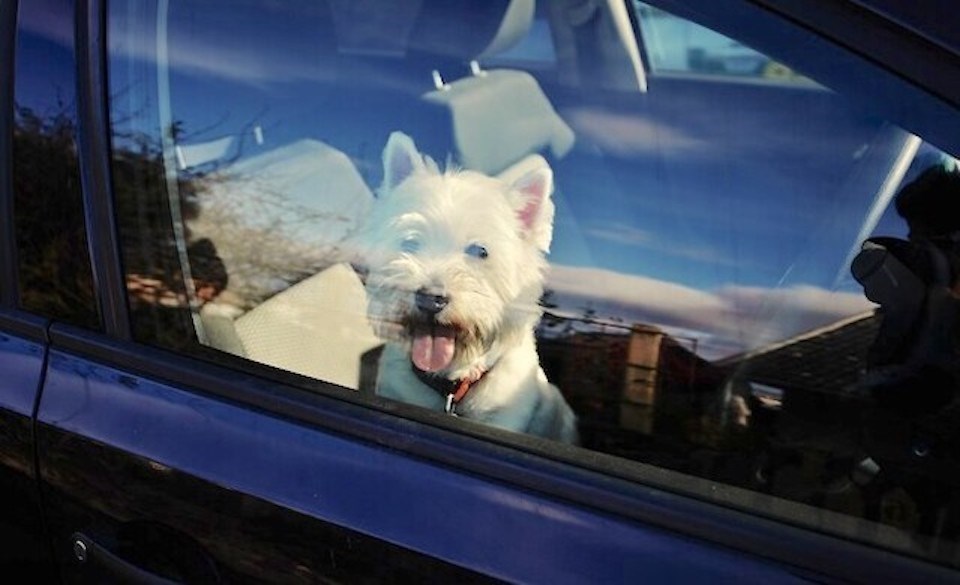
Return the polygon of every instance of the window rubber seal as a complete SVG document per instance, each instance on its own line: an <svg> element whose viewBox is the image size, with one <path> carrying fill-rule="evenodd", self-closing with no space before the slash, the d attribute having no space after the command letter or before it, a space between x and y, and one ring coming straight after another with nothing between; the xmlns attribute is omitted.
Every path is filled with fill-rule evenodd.
<svg viewBox="0 0 960 585"><path fill-rule="evenodd" d="M17 24L18 0L0 1L0 306L11 308L16 307L18 300L18 277L16 263L16 243L14 211L13 152L13 133L15 121L14 112L15 53Z"/></svg>
<svg viewBox="0 0 960 585"><path fill-rule="evenodd" d="M125 280L121 265L121 257L111 179L110 125L106 50L106 2L102 0L78 0L76 4L75 35L77 67L76 71L78 116L77 140L88 247L101 321L105 332L118 339L130 341L131 337L129 310L127 303Z"/></svg>

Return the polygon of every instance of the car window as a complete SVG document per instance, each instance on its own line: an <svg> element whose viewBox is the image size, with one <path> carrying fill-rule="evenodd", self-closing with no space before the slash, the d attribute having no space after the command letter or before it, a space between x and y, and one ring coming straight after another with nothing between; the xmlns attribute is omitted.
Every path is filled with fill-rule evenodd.
<svg viewBox="0 0 960 585"><path fill-rule="evenodd" d="M557 57L551 29L547 3L538 3L535 8L534 16L530 23L527 31L515 44L497 52L492 52L484 56L484 63L492 67L508 67L517 66L528 70L535 69L539 71L541 75L549 75L556 72L557 64Z"/></svg>
<svg viewBox="0 0 960 585"><path fill-rule="evenodd" d="M68 18L70 2L49 1L24 3L19 12L19 31L16 50L13 149L14 207L20 305L23 309L81 326L99 328L99 318L87 248L76 143L77 123L72 22Z"/></svg>
<svg viewBox="0 0 960 585"><path fill-rule="evenodd" d="M806 74L803 61L782 63L725 36L641 2L509 11L433 2L408 10L394 4L245 2L112 3L109 16L114 185L136 339L193 354L200 348L330 383L329 393L375 405L397 404L399 414L429 421L452 414L467 433L478 423L544 441L522 444L549 455L557 443L576 445L580 464L891 549L954 564L956 460L956 352L950 320L957 261L952 215L957 159L878 114L872 104Z"/></svg>
<svg viewBox="0 0 960 585"><path fill-rule="evenodd" d="M815 83L795 72L791 68L744 44L696 23L676 16L664 10L635 0L634 5L643 33L643 42L652 71L657 74L670 75L689 75L711 77L721 77L727 80L756 81L779 83L811 84Z"/></svg>

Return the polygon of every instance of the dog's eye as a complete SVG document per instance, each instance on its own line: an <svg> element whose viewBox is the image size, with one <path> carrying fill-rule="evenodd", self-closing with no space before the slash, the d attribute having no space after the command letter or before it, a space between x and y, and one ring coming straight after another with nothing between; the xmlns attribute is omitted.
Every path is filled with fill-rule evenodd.
<svg viewBox="0 0 960 585"><path fill-rule="evenodd" d="M400 244L400 248L402 252L410 254L414 254L419 251L421 247L421 243L420 239L416 236L411 235L406 237L402 240Z"/></svg>
<svg viewBox="0 0 960 585"><path fill-rule="evenodd" d="M484 246L475 243L470 245L465 249L465 253L470 256L480 259L484 259L488 258L489 254L488 250Z"/></svg>

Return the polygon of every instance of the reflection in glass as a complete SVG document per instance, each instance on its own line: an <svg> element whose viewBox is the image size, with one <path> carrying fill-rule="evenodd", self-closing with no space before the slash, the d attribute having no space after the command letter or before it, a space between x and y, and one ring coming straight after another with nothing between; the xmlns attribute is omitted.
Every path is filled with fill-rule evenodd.
<svg viewBox="0 0 960 585"><path fill-rule="evenodd" d="M815 83L794 71L789 67L735 40L692 22L674 16L666 11L635 0L634 4L644 32L644 40L652 68L656 73L698 75L745 80L756 80L816 87Z"/></svg>
<svg viewBox="0 0 960 585"><path fill-rule="evenodd" d="M49 1L24 3L20 10L20 30L16 53L16 77L13 149L17 252L21 308L52 318L91 328L99 327L99 318L87 248L76 141L77 124L72 23L61 15L72 14L71 1Z"/></svg>

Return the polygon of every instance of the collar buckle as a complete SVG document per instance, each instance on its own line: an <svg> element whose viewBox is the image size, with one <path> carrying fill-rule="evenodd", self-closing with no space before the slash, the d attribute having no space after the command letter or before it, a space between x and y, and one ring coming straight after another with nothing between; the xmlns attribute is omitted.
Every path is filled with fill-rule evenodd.
<svg viewBox="0 0 960 585"><path fill-rule="evenodd" d="M452 393L447 394L444 409L445 413L449 414L454 417L459 416L456 411L455 393L451 392Z"/></svg>

